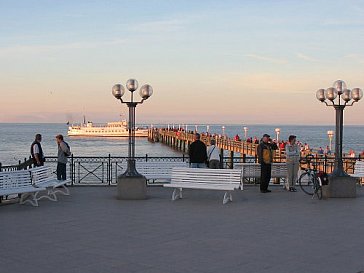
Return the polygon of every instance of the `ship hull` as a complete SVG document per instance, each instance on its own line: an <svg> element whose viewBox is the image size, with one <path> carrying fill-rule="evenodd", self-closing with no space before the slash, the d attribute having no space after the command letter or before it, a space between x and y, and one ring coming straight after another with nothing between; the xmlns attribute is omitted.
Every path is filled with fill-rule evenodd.
<svg viewBox="0 0 364 273"><path fill-rule="evenodd" d="M107 126L94 126L90 121L87 125L83 126L70 126L68 129L68 136L79 137L129 137L129 132L126 125L125 121L121 122L112 122L107 124ZM148 137L148 130L146 129L137 128L135 131L135 137Z"/></svg>

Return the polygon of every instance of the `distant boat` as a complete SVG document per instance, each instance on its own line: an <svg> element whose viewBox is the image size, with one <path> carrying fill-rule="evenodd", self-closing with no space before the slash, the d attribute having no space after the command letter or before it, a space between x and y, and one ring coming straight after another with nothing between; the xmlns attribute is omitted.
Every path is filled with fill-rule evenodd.
<svg viewBox="0 0 364 273"><path fill-rule="evenodd" d="M68 131L68 136L72 136L95 137L129 137L129 132L126 119L118 122L109 122L105 125L95 125L91 122L85 123L85 119L84 123L80 125L75 125L69 126ZM148 128L138 128L138 126L135 130L135 137L148 137Z"/></svg>

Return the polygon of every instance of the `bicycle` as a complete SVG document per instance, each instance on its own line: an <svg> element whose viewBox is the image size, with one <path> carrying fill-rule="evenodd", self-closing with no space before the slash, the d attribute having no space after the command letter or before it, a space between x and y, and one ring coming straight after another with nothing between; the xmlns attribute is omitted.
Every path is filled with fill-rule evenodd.
<svg viewBox="0 0 364 273"><path fill-rule="evenodd" d="M298 180L300 188L301 188L303 192L309 195L312 195L312 200L316 195L318 199L322 200L322 182L320 176L318 175L319 173L316 169L308 167L300 176ZM311 159L307 155L306 160L309 167L310 165L310 161Z"/></svg>

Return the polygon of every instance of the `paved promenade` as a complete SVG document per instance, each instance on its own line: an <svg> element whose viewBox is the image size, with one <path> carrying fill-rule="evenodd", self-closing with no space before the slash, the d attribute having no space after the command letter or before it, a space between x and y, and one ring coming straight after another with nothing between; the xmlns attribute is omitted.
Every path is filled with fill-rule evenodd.
<svg viewBox="0 0 364 273"><path fill-rule="evenodd" d="M125 272L152 273L244 272L309 273L356 273L364 270L364 188L358 188L358 197L354 199L346 199L312 200L301 192L293 193L285 192L279 187L272 187L273 193L261 194L257 186L250 186L243 192L236 191L233 196L234 202L222 206L222 192L194 190L185 190L184 199L173 202L169 200L172 190L158 187L148 188L150 200L140 201L120 201L115 199L116 187L79 187L71 188L72 197L61 197L59 202L42 200L38 208L13 204L0 206L0 237L1 241L0 260L0 272L17 273L115 273Z"/></svg>

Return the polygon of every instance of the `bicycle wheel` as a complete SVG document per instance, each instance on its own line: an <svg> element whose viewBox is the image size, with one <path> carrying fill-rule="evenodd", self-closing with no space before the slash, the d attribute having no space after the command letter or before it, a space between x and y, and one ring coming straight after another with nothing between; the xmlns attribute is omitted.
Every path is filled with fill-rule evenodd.
<svg viewBox="0 0 364 273"><path fill-rule="evenodd" d="M309 195L313 195L315 191L314 186L314 181L313 183L314 178L312 174L306 171L299 177L299 183L300 187L304 193L308 194Z"/></svg>
<svg viewBox="0 0 364 273"><path fill-rule="evenodd" d="M322 185L321 178L319 177L315 177L314 182L315 193L317 196L320 201L322 198Z"/></svg>

